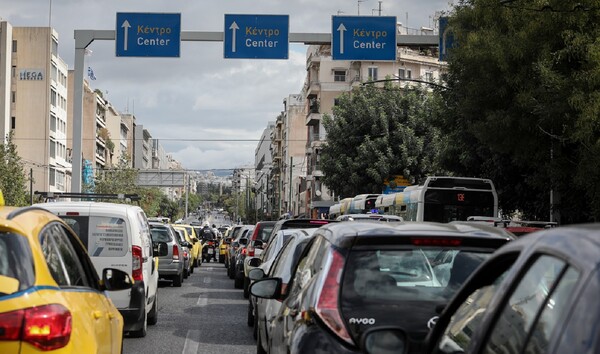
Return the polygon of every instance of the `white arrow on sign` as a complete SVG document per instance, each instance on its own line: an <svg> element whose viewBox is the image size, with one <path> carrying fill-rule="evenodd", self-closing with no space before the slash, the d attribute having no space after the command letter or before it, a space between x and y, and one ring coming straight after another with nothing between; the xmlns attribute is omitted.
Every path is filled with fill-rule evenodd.
<svg viewBox="0 0 600 354"><path fill-rule="evenodd" d="M344 32L347 30L345 26L341 23L337 30L340 32L340 54L344 54Z"/></svg>
<svg viewBox="0 0 600 354"><path fill-rule="evenodd" d="M236 30L240 29L239 28L235 21L234 21L230 27L228 28L232 30L232 52L235 53L236 51Z"/></svg>
<svg viewBox="0 0 600 354"><path fill-rule="evenodd" d="M131 26L127 19L125 20L122 25L121 27L124 28L124 51L127 51L128 49L128 30Z"/></svg>

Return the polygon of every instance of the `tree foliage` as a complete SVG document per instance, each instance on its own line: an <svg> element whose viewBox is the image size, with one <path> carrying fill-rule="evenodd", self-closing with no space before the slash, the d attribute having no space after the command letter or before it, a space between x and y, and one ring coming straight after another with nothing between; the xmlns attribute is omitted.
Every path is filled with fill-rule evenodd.
<svg viewBox="0 0 600 354"><path fill-rule="evenodd" d="M0 145L0 190L2 190L6 205L15 206L24 206L29 204L27 186L29 179L26 175L23 162L17 153L16 145L13 142L13 136L12 132L8 135L6 143Z"/></svg>
<svg viewBox="0 0 600 354"><path fill-rule="evenodd" d="M556 0L519 0L508 2L492 0L462 0L455 7L449 22L458 47L451 51L446 81L449 89L442 92L448 112L437 122L444 132L441 153L442 166L458 175L486 176L496 183L502 208L506 213L518 209L530 218L547 219L550 211L550 189L554 192L564 222L586 221L600 216L600 50L600 0L584 1L582 9L573 11L573 3Z"/></svg>
<svg viewBox="0 0 600 354"><path fill-rule="evenodd" d="M323 182L340 197L350 197L364 193L380 193L384 187L384 180L391 179L397 175L402 175L413 182L418 182L425 176L442 172L437 163L439 132L431 123L440 111L439 106L439 96L418 87L412 88L401 88L386 81L383 88L372 84L355 88L350 92L339 96L339 104L334 107L332 116L324 115L323 124L327 132L327 142L322 149L320 166L324 173Z"/></svg>

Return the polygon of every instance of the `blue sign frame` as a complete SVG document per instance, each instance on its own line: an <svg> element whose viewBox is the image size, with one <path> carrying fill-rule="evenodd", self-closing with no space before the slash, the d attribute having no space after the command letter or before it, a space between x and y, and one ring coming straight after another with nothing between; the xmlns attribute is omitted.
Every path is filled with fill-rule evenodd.
<svg viewBox="0 0 600 354"><path fill-rule="evenodd" d="M223 40L224 50L224 58L228 59L232 58L243 59L288 59L289 55L289 15L241 15L225 14L224 23L224 36Z"/></svg>
<svg viewBox="0 0 600 354"><path fill-rule="evenodd" d="M116 20L116 57L179 57L181 44L181 13L117 13Z"/></svg>
<svg viewBox="0 0 600 354"><path fill-rule="evenodd" d="M379 61L395 61L397 51L396 16L332 16L332 60L356 60Z"/></svg>

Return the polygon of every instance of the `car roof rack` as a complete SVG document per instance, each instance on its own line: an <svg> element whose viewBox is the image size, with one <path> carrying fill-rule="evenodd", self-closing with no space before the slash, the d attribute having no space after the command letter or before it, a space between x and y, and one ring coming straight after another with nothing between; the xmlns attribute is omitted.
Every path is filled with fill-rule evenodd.
<svg viewBox="0 0 600 354"><path fill-rule="evenodd" d="M59 199L72 198L86 200L115 200L134 201L138 201L142 200L138 194L120 194L98 193L81 193L59 192L45 192L35 191L34 194L39 195L44 198L45 202L52 201Z"/></svg>

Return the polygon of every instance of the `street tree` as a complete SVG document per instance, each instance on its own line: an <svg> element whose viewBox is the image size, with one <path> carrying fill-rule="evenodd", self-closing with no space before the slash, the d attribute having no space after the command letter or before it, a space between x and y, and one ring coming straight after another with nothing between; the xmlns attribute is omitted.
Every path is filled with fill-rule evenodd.
<svg viewBox="0 0 600 354"><path fill-rule="evenodd" d="M450 18L450 25L457 47L450 49L446 82L448 89L440 92L446 104L446 112L437 123L442 132L441 166L457 174L492 178L498 188L501 207L505 212L519 210L529 218L547 219L550 214L550 193L565 223L600 219L600 83L600 19L600 0L591 0L578 4L556 0L461 0L454 8Z"/></svg>
<svg viewBox="0 0 600 354"><path fill-rule="evenodd" d="M333 116L324 115L323 124L327 132L327 141L322 150L320 167L324 173L323 182L340 197L350 197L364 193L382 193L385 180L393 180L394 176L401 175L414 183L419 182L425 176L442 172L437 164L438 144L440 131L431 124L439 113L440 100L438 95L418 86L403 88L391 82L386 82L382 85L370 84L354 88L351 92L340 95L338 104L333 109Z"/></svg>
<svg viewBox="0 0 600 354"><path fill-rule="evenodd" d="M17 206L23 206L28 204L28 199L27 184L29 180L25 173L23 162L17 152L17 148L13 141L13 132L8 135L5 143L0 144L0 189L3 193L6 205Z"/></svg>

